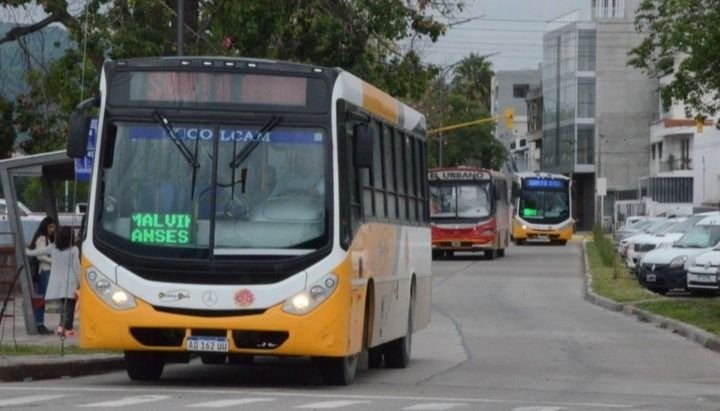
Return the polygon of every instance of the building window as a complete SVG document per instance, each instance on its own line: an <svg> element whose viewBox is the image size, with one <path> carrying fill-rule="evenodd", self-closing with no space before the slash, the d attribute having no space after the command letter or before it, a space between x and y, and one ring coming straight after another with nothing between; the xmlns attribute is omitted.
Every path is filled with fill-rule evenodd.
<svg viewBox="0 0 720 411"><path fill-rule="evenodd" d="M514 84L513 87L513 97L516 98L521 98L523 99L527 96L529 88L529 84Z"/></svg>
<svg viewBox="0 0 720 411"><path fill-rule="evenodd" d="M596 34L594 30L579 30L578 45L578 71L595 71L596 65Z"/></svg>
<svg viewBox="0 0 720 411"><path fill-rule="evenodd" d="M577 132L577 164L594 164L594 126L579 126Z"/></svg>
<svg viewBox="0 0 720 411"><path fill-rule="evenodd" d="M595 79L579 79L578 82L577 111L577 116L581 118L594 118L595 114Z"/></svg>

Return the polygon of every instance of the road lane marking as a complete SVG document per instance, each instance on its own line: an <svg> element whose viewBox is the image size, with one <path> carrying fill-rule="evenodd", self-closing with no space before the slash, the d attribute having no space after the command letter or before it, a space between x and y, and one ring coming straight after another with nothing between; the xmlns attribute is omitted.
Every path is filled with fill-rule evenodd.
<svg viewBox="0 0 720 411"><path fill-rule="evenodd" d="M11 406L49 401L67 396L65 395L54 394L56 395L35 395L27 396L5 399L0 400L0 407L4 407Z"/></svg>
<svg viewBox="0 0 720 411"><path fill-rule="evenodd" d="M118 400L99 402L95 403L83 404L79 405L79 407L123 407L127 406L160 401L166 400L171 397L167 395L145 395L141 396L126 397Z"/></svg>
<svg viewBox="0 0 720 411"><path fill-rule="evenodd" d="M469 404L455 403L427 403L425 404L418 404L410 406L403 408L403 410L446 410L451 409L457 407L466 406Z"/></svg>
<svg viewBox="0 0 720 411"><path fill-rule="evenodd" d="M0 385L0 391L53 392L68 392L85 393L92 392L107 393L111 392L126 393L155 393L159 392L171 394L199 394L222 395L271 396L290 398L346 399L368 400L372 401L395 400L401 401L405 400L418 402L426 401L470 403L475 404L481 403L500 404L514 404L530 406L537 406L541 405L559 407L623 409L636 407L634 405L615 403L560 401L546 401L475 397L450 397L428 396L396 395L326 394L305 392L288 390L278 391L272 389L262 390L248 390L175 388L155 387L150 388L134 387L124 387L120 388L110 387L88 387L24 385L19 384L11 386Z"/></svg>
<svg viewBox="0 0 720 411"><path fill-rule="evenodd" d="M300 409L331 409L345 407L354 405L370 403L370 401L344 400L336 400L334 401L329 401L317 402L294 407Z"/></svg>
<svg viewBox="0 0 720 411"><path fill-rule="evenodd" d="M250 404L262 402L266 402L275 401L275 399L267 398L245 398L243 399L236 399L220 400L195 404L187 405L187 407L196 408L220 408L233 406Z"/></svg>

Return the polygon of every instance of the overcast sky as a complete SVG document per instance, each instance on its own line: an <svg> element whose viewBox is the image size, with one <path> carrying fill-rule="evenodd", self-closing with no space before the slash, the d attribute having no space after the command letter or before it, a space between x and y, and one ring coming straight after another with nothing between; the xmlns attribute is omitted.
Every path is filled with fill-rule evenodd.
<svg viewBox="0 0 720 411"><path fill-rule="evenodd" d="M451 28L445 36L435 44L424 47L423 56L425 60L444 66L453 63L474 52L481 55L500 53L488 58L492 61L494 70L536 69L542 58L542 37L548 22L574 10L578 10L589 14L591 0L468 0L469 5L459 19L483 16Z"/></svg>

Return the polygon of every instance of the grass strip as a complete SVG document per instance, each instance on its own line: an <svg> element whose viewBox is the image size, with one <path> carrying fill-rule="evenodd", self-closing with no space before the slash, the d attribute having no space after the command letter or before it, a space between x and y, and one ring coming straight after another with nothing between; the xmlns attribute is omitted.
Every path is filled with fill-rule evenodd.
<svg viewBox="0 0 720 411"><path fill-rule="evenodd" d="M620 303L629 303L651 299L657 299L662 298L657 295L649 291L640 285L633 274L624 266L609 267L604 265L598 248L594 242L587 242L588 259L592 276L592 290L597 294Z"/></svg>
<svg viewBox="0 0 720 411"><path fill-rule="evenodd" d="M638 308L663 316L687 323L720 337L720 298L667 298L659 301L654 301L644 302L636 304Z"/></svg>

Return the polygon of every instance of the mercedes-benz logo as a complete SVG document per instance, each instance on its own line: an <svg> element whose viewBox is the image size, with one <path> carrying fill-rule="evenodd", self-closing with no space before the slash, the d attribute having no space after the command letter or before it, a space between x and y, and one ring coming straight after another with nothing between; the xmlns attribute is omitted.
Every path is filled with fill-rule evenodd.
<svg viewBox="0 0 720 411"><path fill-rule="evenodd" d="M217 304L218 300L216 293L213 291L205 291L202 295L202 301L205 305L209 307L214 306Z"/></svg>
<svg viewBox="0 0 720 411"><path fill-rule="evenodd" d="M656 266L654 263L651 267L651 271L654 272L656 270Z"/></svg>

